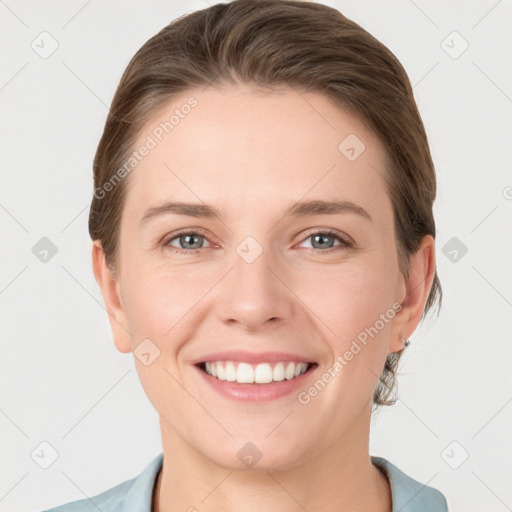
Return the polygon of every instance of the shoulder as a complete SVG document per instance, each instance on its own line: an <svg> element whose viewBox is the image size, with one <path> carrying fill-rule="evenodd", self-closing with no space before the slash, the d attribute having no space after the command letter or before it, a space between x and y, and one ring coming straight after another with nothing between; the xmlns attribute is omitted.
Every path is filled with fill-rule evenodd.
<svg viewBox="0 0 512 512"><path fill-rule="evenodd" d="M43 511L44 512L89 512L92 510L101 510L104 512L117 512L122 510L121 505L124 497L132 486L135 479L131 479L119 484L114 487L92 497L86 498L71 502Z"/></svg>
<svg viewBox="0 0 512 512"><path fill-rule="evenodd" d="M60 505L54 508L48 509L41 512L90 512L93 510L100 510L103 512L151 512L151 501L156 478L162 466L163 454L161 453L151 461L149 465L137 476L129 480L123 482L97 495Z"/></svg>
<svg viewBox="0 0 512 512"><path fill-rule="evenodd" d="M393 464L384 458L375 456L371 456L372 463L385 473L390 483L393 506L392 512L429 512L433 511L440 512L448 512L448 506L446 498L439 490L419 482L406 474Z"/></svg>

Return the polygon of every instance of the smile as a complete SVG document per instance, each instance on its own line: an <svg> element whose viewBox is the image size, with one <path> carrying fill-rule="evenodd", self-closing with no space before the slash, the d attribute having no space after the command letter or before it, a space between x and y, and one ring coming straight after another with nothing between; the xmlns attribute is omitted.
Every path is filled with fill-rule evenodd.
<svg viewBox="0 0 512 512"><path fill-rule="evenodd" d="M211 361L200 364L201 369L211 376L217 379L242 384L267 384L280 381L293 379L306 372L311 365L310 363L288 361L267 363L251 364L245 362L231 361Z"/></svg>

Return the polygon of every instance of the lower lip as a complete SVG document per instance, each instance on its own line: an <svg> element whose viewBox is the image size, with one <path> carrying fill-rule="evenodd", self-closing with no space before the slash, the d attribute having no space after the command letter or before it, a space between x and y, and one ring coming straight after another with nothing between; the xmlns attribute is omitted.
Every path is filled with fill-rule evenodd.
<svg viewBox="0 0 512 512"><path fill-rule="evenodd" d="M261 402L270 401L282 397L291 393L304 386L305 382L316 369L317 365L311 365L306 372L289 380L277 381L266 384L246 383L240 384L240 383L217 379L208 374L196 365L195 368L207 384L222 395L228 398L241 401L257 401Z"/></svg>

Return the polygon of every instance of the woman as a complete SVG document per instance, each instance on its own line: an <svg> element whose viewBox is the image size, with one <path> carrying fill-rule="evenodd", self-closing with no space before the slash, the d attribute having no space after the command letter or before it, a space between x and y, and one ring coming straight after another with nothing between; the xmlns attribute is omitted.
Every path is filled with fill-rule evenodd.
<svg viewBox="0 0 512 512"><path fill-rule="evenodd" d="M129 64L118 86L94 161L95 190L89 217L94 272L106 303L116 348L123 353L133 352L143 389L159 414L163 451L139 476L90 499L103 511L336 511L447 511L446 498L437 490L415 481L386 459L368 455L371 411L393 402L396 367L410 336L426 313L440 300L441 290L435 267L435 227L432 210L436 189L435 173L424 128L404 69L390 51L358 25L328 6L313 3L272 0L238 0L191 13L173 22L144 44ZM51 510L90 510L91 500L80 500Z"/></svg>

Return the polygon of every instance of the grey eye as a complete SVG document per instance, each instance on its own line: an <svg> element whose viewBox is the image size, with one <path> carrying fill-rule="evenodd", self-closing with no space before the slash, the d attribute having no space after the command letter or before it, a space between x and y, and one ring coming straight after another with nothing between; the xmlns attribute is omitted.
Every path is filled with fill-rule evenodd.
<svg viewBox="0 0 512 512"><path fill-rule="evenodd" d="M312 235L308 238L312 239L312 242L313 248L332 248L334 245L334 241L335 237L331 235L320 233ZM314 245L318 243L318 246ZM328 242L333 242L331 243Z"/></svg>
<svg viewBox="0 0 512 512"><path fill-rule="evenodd" d="M193 250L202 248L204 244L205 237L198 233L192 232L187 233L183 233L179 234L168 241L165 245L173 247L180 249L188 249ZM177 240L180 242L178 246L172 243Z"/></svg>

